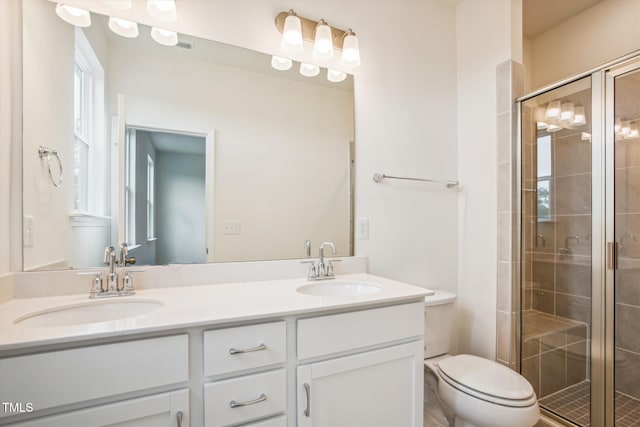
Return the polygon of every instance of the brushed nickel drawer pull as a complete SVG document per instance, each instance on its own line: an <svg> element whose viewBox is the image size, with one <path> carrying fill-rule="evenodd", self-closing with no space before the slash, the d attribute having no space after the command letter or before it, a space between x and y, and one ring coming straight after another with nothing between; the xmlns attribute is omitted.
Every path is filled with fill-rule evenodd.
<svg viewBox="0 0 640 427"><path fill-rule="evenodd" d="M267 346L263 343L258 346L253 348L245 349L239 349L231 348L229 351L230 355L239 354L254 352L263 350L267 350Z"/></svg>
<svg viewBox="0 0 640 427"><path fill-rule="evenodd" d="M267 400L267 396L263 393L256 399L251 401L243 402L237 402L234 400L230 401L230 407L233 408L246 406L256 404Z"/></svg>
<svg viewBox="0 0 640 427"><path fill-rule="evenodd" d="M306 417L310 417L310 405L311 405L310 401L311 397L310 386L308 383L304 383L304 387L306 395L306 402L307 400L306 409L304 410L304 414Z"/></svg>
<svg viewBox="0 0 640 427"><path fill-rule="evenodd" d="M176 415L177 425L177 427L183 427L183 413L182 411L178 411Z"/></svg>

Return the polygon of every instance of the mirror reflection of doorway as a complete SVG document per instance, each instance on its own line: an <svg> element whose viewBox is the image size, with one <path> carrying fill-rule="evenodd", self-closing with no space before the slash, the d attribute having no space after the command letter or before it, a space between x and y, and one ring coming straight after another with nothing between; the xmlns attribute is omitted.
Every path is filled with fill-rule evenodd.
<svg viewBox="0 0 640 427"><path fill-rule="evenodd" d="M125 142L125 237L132 255L136 257L138 264L146 265L182 263L202 263L207 261L206 228L206 137L149 129L127 127Z"/></svg>

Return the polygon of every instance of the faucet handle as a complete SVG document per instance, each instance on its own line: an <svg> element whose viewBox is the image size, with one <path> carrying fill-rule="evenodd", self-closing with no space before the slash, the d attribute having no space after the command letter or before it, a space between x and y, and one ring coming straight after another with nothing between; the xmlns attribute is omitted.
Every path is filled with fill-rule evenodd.
<svg viewBox="0 0 640 427"><path fill-rule="evenodd" d="M121 295L134 295L135 291L133 287L133 279L130 275L132 274L147 271L143 269L139 269L137 270L125 270L123 280L123 284L122 288L120 292Z"/></svg>
<svg viewBox="0 0 640 427"><path fill-rule="evenodd" d="M80 272L76 274L80 276L91 275L95 276L92 281L92 285L89 298L95 298L98 293L104 292L102 276L102 272L98 271L92 271L90 272Z"/></svg>
<svg viewBox="0 0 640 427"><path fill-rule="evenodd" d="M326 272L326 276L329 277L333 277L335 276L333 263L336 262L340 262L343 260L339 259L329 259L327 262Z"/></svg>
<svg viewBox="0 0 640 427"><path fill-rule="evenodd" d="M317 267L316 266L316 262L313 260L304 260L306 261L301 261L301 263L311 265L309 266L308 279L312 280L318 277Z"/></svg>

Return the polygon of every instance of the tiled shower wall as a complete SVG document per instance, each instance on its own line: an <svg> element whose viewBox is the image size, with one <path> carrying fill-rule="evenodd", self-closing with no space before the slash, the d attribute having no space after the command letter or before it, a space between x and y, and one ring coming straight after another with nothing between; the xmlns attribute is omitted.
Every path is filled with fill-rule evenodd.
<svg viewBox="0 0 640 427"><path fill-rule="evenodd" d="M515 278L515 269L514 238L516 205L515 180L517 154L516 149L516 130L517 116L515 100L524 94L524 65L511 60L496 65L497 83L496 103L497 123L497 226L498 231L497 260L497 272L496 357L499 362L517 370L518 365L516 333L518 298L517 282Z"/></svg>

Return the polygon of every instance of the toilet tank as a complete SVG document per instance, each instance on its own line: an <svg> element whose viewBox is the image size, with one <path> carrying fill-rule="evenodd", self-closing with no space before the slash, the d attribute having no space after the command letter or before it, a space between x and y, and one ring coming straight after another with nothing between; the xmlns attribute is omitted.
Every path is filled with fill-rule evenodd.
<svg viewBox="0 0 640 427"><path fill-rule="evenodd" d="M453 323L453 306L456 298L455 294L443 291L436 290L434 294L425 297L424 324L424 359L446 354L449 350Z"/></svg>

